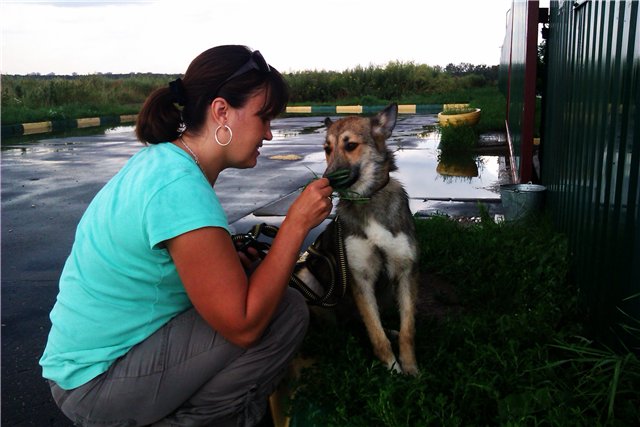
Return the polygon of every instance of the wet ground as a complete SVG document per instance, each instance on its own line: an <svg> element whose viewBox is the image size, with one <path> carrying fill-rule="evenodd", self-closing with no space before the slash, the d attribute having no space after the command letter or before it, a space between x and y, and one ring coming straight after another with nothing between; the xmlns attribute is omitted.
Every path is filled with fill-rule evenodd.
<svg viewBox="0 0 640 427"><path fill-rule="evenodd" d="M72 244L76 225L93 196L142 145L135 140L132 127L118 127L99 135L55 137L45 136L25 142L18 140L2 142L1 176L2 204L1 230L2 268L1 302L2 316L2 426L66 426L70 425L53 404L38 363L49 328L48 314L55 300L58 277ZM324 169L322 117L291 117L273 121L274 140L263 145L257 168L249 170L228 170L221 174L215 188L234 228L243 233L257 221L278 225L298 190ZM396 175L405 185L410 197L412 212L424 216L439 213L468 218L479 215L476 200L483 200L492 215L500 215L499 184L506 182L504 158L495 154L472 159L479 176L463 177L438 174L437 136L435 132L436 115L401 115L389 144L395 152L399 169ZM498 135L486 135L483 144L500 152L503 142ZM321 227L308 238L310 243Z"/></svg>

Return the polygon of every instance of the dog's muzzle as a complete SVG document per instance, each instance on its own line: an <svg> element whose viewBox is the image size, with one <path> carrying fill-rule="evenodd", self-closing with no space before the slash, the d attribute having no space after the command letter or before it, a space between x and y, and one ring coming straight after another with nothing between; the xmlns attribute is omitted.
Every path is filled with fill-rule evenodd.
<svg viewBox="0 0 640 427"><path fill-rule="evenodd" d="M346 189L353 185L359 178L360 175L359 168L355 167L350 168L343 168L332 170L328 169L324 172L323 177L328 178L331 186L335 189Z"/></svg>

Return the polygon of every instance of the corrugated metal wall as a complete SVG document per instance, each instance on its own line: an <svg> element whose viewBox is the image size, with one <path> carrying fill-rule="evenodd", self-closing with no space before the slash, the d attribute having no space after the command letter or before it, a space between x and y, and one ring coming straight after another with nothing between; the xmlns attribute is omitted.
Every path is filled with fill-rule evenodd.
<svg viewBox="0 0 640 427"><path fill-rule="evenodd" d="M640 35L638 29L639 1L567 1L551 1L547 57L548 71L542 140L542 182L547 188L547 207L558 226L568 234L574 254L576 277L593 312L596 326L604 333L622 318L617 310L618 306L640 321L640 298L624 300L640 291L640 186L639 182L640 148Z"/></svg>
<svg viewBox="0 0 640 427"><path fill-rule="evenodd" d="M500 74L500 86L507 100L507 112L506 123L510 152L510 163L512 171L512 181L517 182L527 182L532 180L532 155L535 107L535 96L537 39L538 1L514 0L506 18L506 29L505 38L501 51Z"/></svg>

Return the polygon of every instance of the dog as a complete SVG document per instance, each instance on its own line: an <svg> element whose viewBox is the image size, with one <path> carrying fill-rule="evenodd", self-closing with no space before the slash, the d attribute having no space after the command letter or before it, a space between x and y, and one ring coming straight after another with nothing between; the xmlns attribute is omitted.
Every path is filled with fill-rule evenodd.
<svg viewBox="0 0 640 427"><path fill-rule="evenodd" d="M393 152L387 146L386 141L391 135L397 120L398 109L397 104L391 104L373 117L348 116L334 122L329 118L325 119L326 139L324 144L327 166L323 176L330 178L340 172L341 178L336 182L331 182L338 193L356 195L356 199L341 196L335 209L342 229L353 299L365 326L375 355L391 370L417 376L419 372L414 347L416 302L418 285L418 247L414 220L409 207L408 196L401 183L389 174L397 169ZM400 314L399 349L399 364L381 322L376 287L387 281L392 284ZM307 281L314 281L307 270L303 275ZM316 280L313 286L318 289L319 284Z"/></svg>

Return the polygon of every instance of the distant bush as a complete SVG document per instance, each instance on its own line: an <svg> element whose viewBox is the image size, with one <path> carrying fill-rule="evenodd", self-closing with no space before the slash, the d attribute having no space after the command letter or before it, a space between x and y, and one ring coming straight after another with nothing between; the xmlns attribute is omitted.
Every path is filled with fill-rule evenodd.
<svg viewBox="0 0 640 427"><path fill-rule="evenodd" d="M378 101L403 100L462 91L467 89L495 85L497 80L497 67L473 66L450 67L455 72L449 72L441 68L410 62L391 61L384 67L371 66L365 67L359 66L342 72L324 71L306 71L290 73L284 75L291 88L291 103L311 102L324 103L358 100L364 97ZM495 78L487 70L495 69ZM477 75L475 69L483 71Z"/></svg>
<svg viewBox="0 0 640 427"><path fill-rule="evenodd" d="M148 74L129 74L123 75L46 76L18 76L6 75L2 77L2 125L35 121L68 119L106 115L128 114L137 113L147 96L156 88L164 85L176 76Z"/></svg>

